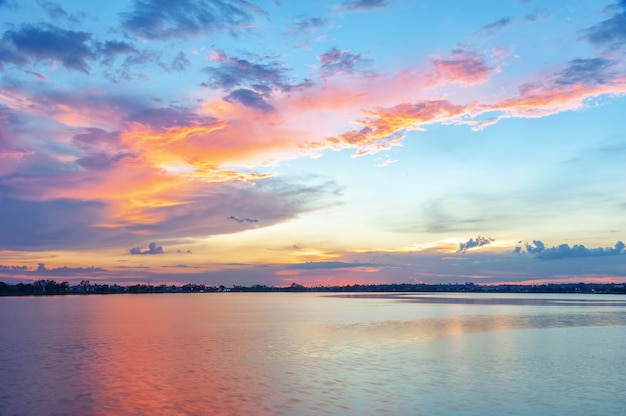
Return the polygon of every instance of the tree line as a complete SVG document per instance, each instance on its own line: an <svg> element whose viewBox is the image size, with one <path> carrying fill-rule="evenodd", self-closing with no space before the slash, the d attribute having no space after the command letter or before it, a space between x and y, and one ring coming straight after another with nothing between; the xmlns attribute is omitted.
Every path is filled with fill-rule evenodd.
<svg viewBox="0 0 626 416"><path fill-rule="evenodd" d="M44 279L29 283L8 284L0 281L0 296L39 296L62 295L116 294L161 293L196 293L239 292L473 292L514 293L599 293L626 294L626 285L618 283L557 283L533 285L517 285L511 284L489 285L481 285L472 283L436 284L417 283L367 284L359 284L336 286L316 286L308 287L294 282L290 286L280 287L255 284L250 286L235 285L230 287L200 284L168 285L136 284L124 286L116 284L93 284L88 280L82 280L79 284L70 286L68 282L58 282L48 279Z"/></svg>

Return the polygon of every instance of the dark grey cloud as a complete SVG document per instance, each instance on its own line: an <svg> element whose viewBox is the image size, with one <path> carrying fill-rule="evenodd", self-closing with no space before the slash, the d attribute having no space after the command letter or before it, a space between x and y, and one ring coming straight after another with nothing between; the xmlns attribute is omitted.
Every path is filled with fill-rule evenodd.
<svg viewBox="0 0 626 416"><path fill-rule="evenodd" d="M23 26L18 30L11 30L4 32L3 41L12 45L17 53L36 61L49 60L58 60L68 69L89 73L88 59L93 59L95 55L90 44L91 37L90 33L67 30L48 24L36 26L28 24Z"/></svg>
<svg viewBox="0 0 626 416"><path fill-rule="evenodd" d="M362 58L360 54L353 54L346 51L342 51L334 48L324 54L317 57L320 62L320 69L323 76L328 76L346 74L351 74L360 70L368 61Z"/></svg>
<svg viewBox="0 0 626 416"><path fill-rule="evenodd" d="M141 247L137 247L129 249L130 254L133 255L148 255L163 254L164 252L163 247L158 245L154 242L151 242L146 250L142 250L142 248Z"/></svg>
<svg viewBox="0 0 626 416"><path fill-rule="evenodd" d="M621 0L620 3L621 8L614 16L595 25L581 32L583 38L593 45L601 47L618 48L622 47L626 41L626 1Z"/></svg>
<svg viewBox="0 0 626 416"><path fill-rule="evenodd" d="M457 252L464 253L468 250L477 247L488 245L495 240L493 238L489 238L478 236L475 239L471 238L464 243L459 243L459 248Z"/></svg>
<svg viewBox="0 0 626 416"><path fill-rule="evenodd" d="M496 21L481 27L480 31L486 32L487 34L491 35L507 26L511 23L511 19L507 17L505 17Z"/></svg>
<svg viewBox="0 0 626 416"><path fill-rule="evenodd" d="M297 264L289 265L288 268L291 269L301 269L305 270L318 269L340 269L345 268L368 267L379 267L381 266L376 264L370 263L352 263L337 261L328 261L324 262L309 262Z"/></svg>
<svg viewBox="0 0 626 416"><path fill-rule="evenodd" d="M342 4L342 9L352 11L363 10L367 10L379 8L386 7L390 5L390 0L356 0Z"/></svg>
<svg viewBox="0 0 626 416"><path fill-rule="evenodd" d="M615 62L604 58L591 58L589 59L575 59L568 62L567 68L557 74L557 78L555 82L562 85L581 84L593 85L602 84L612 78L609 71Z"/></svg>
<svg viewBox="0 0 626 416"><path fill-rule="evenodd" d="M233 91L228 95L224 97L224 100L231 103L236 102L245 105L245 106L258 109L262 111L270 111L274 110L274 107L266 102L263 94L257 92L246 88L242 88Z"/></svg>
<svg viewBox="0 0 626 416"><path fill-rule="evenodd" d="M581 244L575 244L573 247L566 244L546 248L543 242L536 240L531 244L525 243L526 252L532 254L537 258L545 260L553 260L567 258L597 257L606 256L612 256L625 254L626 245L622 241L618 241L613 248L609 247L605 248L600 247L596 248L588 248ZM514 251L520 255L524 250L519 245Z"/></svg>
<svg viewBox="0 0 626 416"><path fill-rule="evenodd" d="M156 40L184 39L194 36L209 35L230 30L233 34L239 28L249 25L253 20L253 14L263 12L251 3L244 0L236 0L232 1L220 0L133 0L130 12L122 14L122 28L126 31L141 38Z"/></svg>
<svg viewBox="0 0 626 416"><path fill-rule="evenodd" d="M240 218L232 215L227 218L230 220L232 220L240 224L245 223L258 223L259 221L258 219L250 218Z"/></svg>

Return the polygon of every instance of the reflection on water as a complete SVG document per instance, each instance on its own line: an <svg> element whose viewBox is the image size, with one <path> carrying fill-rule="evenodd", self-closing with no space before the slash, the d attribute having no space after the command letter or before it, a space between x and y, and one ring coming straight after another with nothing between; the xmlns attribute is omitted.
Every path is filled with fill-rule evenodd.
<svg viewBox="0 0 626 416"><path fill-rule="evenodd" d="M3 319L0 335L0 415L355 415L500 415L504 414L603 415L622 414L626 404L622 390L626 380L622 367L626 354L626 298L617 296L440 294L324 295L292 293L228 294L204 294L81 296L42 298L0 298L0 313Z"/></svg>

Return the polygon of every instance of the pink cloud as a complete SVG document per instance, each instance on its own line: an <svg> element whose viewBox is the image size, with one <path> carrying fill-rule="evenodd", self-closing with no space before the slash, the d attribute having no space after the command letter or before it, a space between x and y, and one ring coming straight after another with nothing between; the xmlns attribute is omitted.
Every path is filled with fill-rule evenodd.
<svg viewBox="0 0 626 416"><path fill-rule="evenodd" d="M432 62L435 72L435 77L441 82L452 83L450 82L466 84L470 85L486 81L495 69L487 65L483 57L477 53L459 49L454 49L449 58L433 57Z"/></svg>

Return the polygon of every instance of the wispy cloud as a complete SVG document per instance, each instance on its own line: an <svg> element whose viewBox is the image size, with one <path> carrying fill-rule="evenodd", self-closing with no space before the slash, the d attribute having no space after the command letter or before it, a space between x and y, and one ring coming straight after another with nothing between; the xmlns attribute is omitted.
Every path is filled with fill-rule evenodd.
<svg viewBox="0 0 626 416"><path fill-rule="evenodd" d="M366 10L376 9L390 6L390 0L354 0L354 1L343 3L342 6L343 9L351 11Z"/></svg>
<svg viewBox="0 0 626 416"><path fill-rule="evenodd" d="M230 220L232 220L238 223L238 224L247 223L258 223L259 221L258 219L252 218L240 218L232 215L227 218Z"/></svg>
<svg viewBox="0 0 626 416"><path fill-rule="evenodd" d="M182 0L174 2L163 0L150 1L146 0L133 0L131 10L122 15L122 28L131 34L143 39L158 40L183 39L203 34L210 35L224 31L230 31L234 33L237 28L243 28L252 22L254 14L261 12L259 8L244 0L232 2L205 0Z"/></svg>

